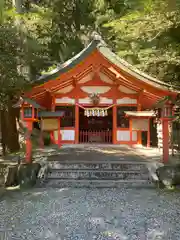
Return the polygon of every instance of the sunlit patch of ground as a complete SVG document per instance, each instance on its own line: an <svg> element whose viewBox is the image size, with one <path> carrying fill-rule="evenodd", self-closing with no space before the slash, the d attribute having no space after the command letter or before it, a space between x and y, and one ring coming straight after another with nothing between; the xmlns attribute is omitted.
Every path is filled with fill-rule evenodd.
<svg viewBox="0 0 180 240"><path fill-rule="evenodd" d="M95 151L107 154L118 154L116 153L121 154L125 154L123 153L125 152L116 150L104 149L98 149Z"/></svg>

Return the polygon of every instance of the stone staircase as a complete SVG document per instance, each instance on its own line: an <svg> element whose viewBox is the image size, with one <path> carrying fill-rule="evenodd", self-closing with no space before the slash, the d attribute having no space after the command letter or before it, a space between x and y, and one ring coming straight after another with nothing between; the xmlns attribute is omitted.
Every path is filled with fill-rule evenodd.
<svg viewBox="0 0 180 240"><path fill-rule="evenodd" d="M113 187L132 186L136 187L147 186L151 186L151 181L147 167L146 162L138 161L140 162L134 161L104 161L100 160L92 161L81 161L83 160L75 161L66 161L60 160L62 161L49 161L49 170L45 184L45 186L62 188L63 187Z"/></svg>

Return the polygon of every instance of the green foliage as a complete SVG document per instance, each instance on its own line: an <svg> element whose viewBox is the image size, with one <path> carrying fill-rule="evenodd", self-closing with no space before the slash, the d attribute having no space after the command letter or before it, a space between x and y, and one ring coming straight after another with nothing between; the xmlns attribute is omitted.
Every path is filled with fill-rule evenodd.
<svg viewBox="0 0 180 240"><path fill-rule="evenodd" d="M180 39L179 35L180 25L180 0L117 0L69 0L61 1L57 0L33 1L8 0L0 2L0 18L1 22L0 29L1 55L0 64L1 78L0 83L2 87L0 91L0 98L2 99L10 93L12 94L22 88L29 78L33 81L40 73L51 69L60 63L68 59L80 51L90 41L89 36L92 31L97 30L113 49L116 53L140 69L164 81L174 84L179 84L180 70ZM18 3L16 6L18 11L13 11L12 2ZM20 21L19 27L16 26L18 21ZM21 64L16 60L21 59ZM30 75L24 74L24 70Z"/></svg>
<svg viewBox="0 0 180 240"><path fill-rule="evenodd" d="M48 133L44 133L43 139L44 143L45 146L49 146L51 143L50 134Z"/></svg>
<svg viewBox="0 0 180 240"><path fill-rule="evenodd" d="M0 109L7 109L7 103L12 101L15 96L21 94L42 72L46 72L51 70L61 63L75 55L89 43L91 32L96 31L100 33L102 37L112 48L117 54L138 68L163 81L180 86L180 37L179 33L180 29L180 0L66 0L62 1L58 0L45 0L41 1L19 0L0 0Z"/></svg>
<svg viewBox="0 0 180 240"><path fill-rule="evenodd" d="M37 35L34 34L34 31L30 31L28 28L29 21L34 19L37 14L36 12L30 13L26 12L22 14L18 8L19 0L15 0L11 1L10 0L5 2L1 1L0 10L0 63L0 76L1 74L0 83L0 109L4 108L7 104L9 98L13 98L15 94L21 93L29 84L34 77L41 68L44 68L43 61L42 57L45 50L44 46L41 42L37 40ZM24 8L19 4L19 9L21 6L24 11ZM17 12L13 6L13 4L16 8ZM43 17L39 21L40 23ZM31 21L31 25L34 23Z"/></svg>
<svg viewBox="0 0 180 240"><path fill-rule="evenodd" d="M135 5L128 10L124 16L118 17L112 21L107 23L103 26L107 31L107 38L113 48L120 56L147 73L169 83L173 84L180 85L179 79L180 75L180 39L179 35L180 23L180 12L179 1L175 1L178 3L173 8L173 1L158 1L148 0L139 2L138 7Z"/></svg>
<svg viewBox="0 0 180 240"><path fill-rule="evenodd" d="M17 70L17 56L21 54L21 53L17 48L18 41L18 37L17 33L14 28L11 27L10 24L1 24L0 27L0 75L1 73L0 84L1 88L0 89L0 103L3 104L8 101L7 100L8 96L13 96L14 92L19 90L21 87L21 83L22 85L23 78L19 72Z"/></svg>

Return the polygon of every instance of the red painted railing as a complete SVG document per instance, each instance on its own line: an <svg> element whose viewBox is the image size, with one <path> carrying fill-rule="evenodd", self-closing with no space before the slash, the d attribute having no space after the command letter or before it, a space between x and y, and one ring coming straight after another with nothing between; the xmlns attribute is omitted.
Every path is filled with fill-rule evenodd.
<svg viewBox="0 0 180 240"><path fill-rule="evenodd" d="M91 143L95 142L104 143L112 143L112 131L110 130L93 130L95 131L89 130L80 130L79 135L79 142L82 143Z"/></svg>

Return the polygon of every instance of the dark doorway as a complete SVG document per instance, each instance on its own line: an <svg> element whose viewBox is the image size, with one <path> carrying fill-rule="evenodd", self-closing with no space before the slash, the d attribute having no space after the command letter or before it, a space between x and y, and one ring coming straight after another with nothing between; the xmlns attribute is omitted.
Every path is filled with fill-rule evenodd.
<svg viewBox="0 0 180 240"><path fill-rule="evenodd" d="M100 116L91 116L89 117L85 116L84 112L85 110L81 108L79 110L79 142L82 143L90 143L94 142L105 143L112 143L112 108L108 109L108 113L107 116L102 117Z"/></svg>
<svg viewBox="0 0 180 240"><path fill-rule="evenodd" d="M157 147L158 143L157 132L157 126L154 122L154 119L150 119L150 146L153 147ZM148 139L147 135L147 132L142 132L142 144L143 146L147 146L147 137Z"/></svg>

